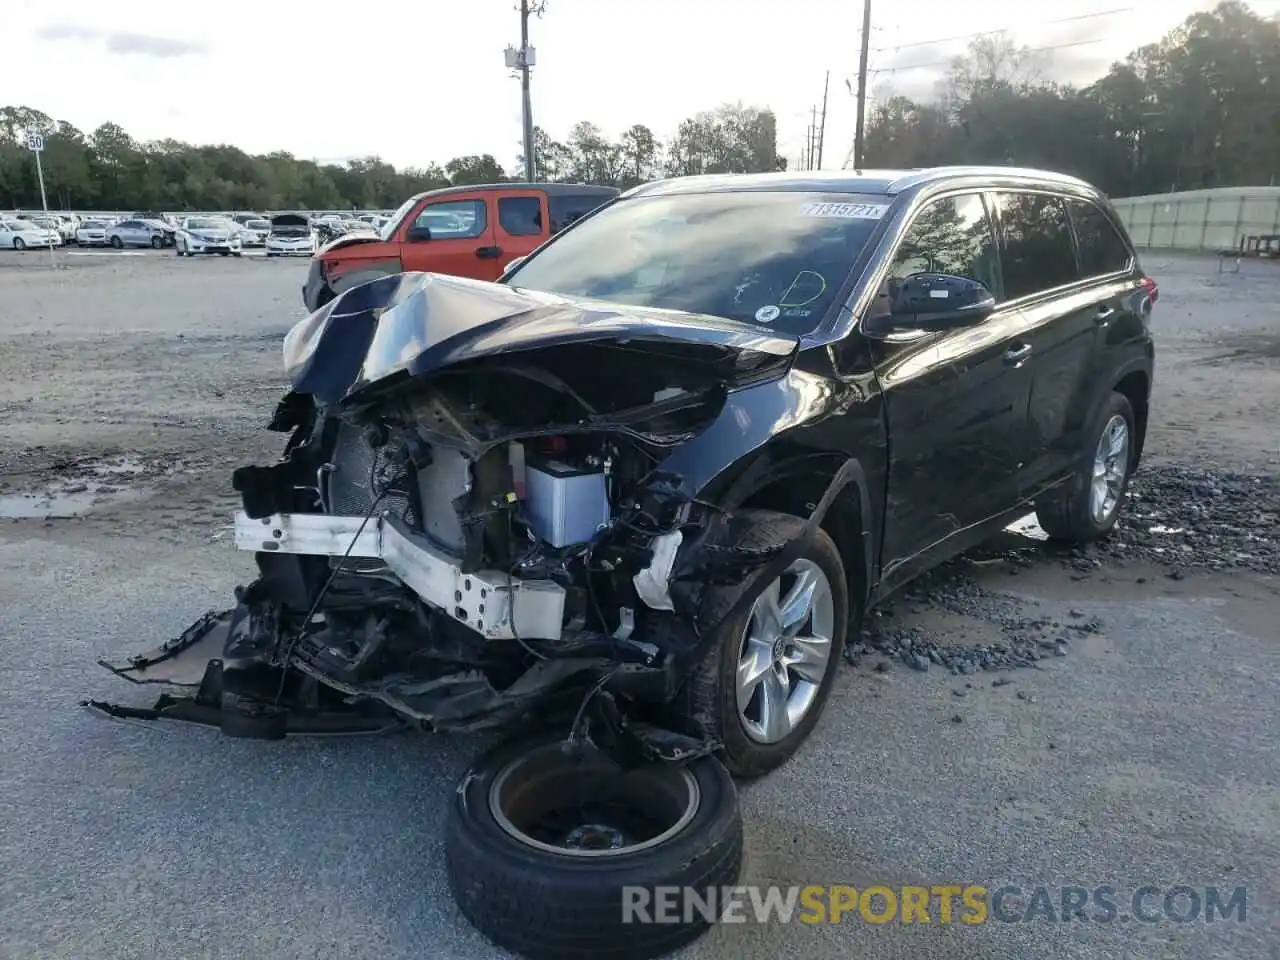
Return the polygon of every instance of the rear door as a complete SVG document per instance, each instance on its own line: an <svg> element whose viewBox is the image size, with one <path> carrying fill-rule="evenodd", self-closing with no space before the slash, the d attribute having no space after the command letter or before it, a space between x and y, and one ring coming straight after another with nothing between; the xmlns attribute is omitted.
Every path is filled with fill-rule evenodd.
<svg viewBox="0 0 1280 960"><path fill-rule="evenodd" d="M1067 206L1080 201L1044 192L1020 191L994 194L998 211L1006 295L1026 315L1032 352L1029 434L1029 460L1023 476L1022 494L1030 496L1059 480L1074 467L1081 449L1083 431L1089 415L1088 370L1098 340L1115 309L1107 305L1117 291L1100 278L1083 275Z"/></svg>
<svg viewBox="0 0 1280 960"><path fill-rule="evenodd" d="M435 199L427 199L412 218L407 218L399 240L400 256L404 271L428 271L485 280L497 279L498 259L493 252L495 248L495 213L489 201L491 191L476 191L449 195Z"/></svg>
<svg viewBox="0 0 1280 960"><path fill-rule="evenodd" d="M499 250L498 258L492 262L496 272L489 279L496 279L511 260L528 255L550 235L546 193L536 190L510 190L494 194L497 212L495 243Z"/></svg>

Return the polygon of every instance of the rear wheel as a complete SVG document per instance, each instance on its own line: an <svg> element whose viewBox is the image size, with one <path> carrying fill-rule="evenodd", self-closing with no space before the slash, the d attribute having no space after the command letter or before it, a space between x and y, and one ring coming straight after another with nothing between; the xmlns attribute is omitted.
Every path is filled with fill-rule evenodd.
<svg viewBox="0 0 1280 960"><path fill-rule="evenodd" d="M1103 537L1114 527L1122 508L1135 458L1135 420L1131 404L1124 395L1113 391L1087 435L1087 446L1077 473L1056 498L1037 506L1037 520L1052 539L1071 542L1089 542Z"/></svg>
<svg viewBox="0 0 1280 960"><path fill-rule="evenodd" d="M151 239L150 244L153 249L161 249L163 246L163 238L159 236L153 236Z"/></svg>
<svg viewBox="0 0 1280 960"><path fill-rule="evenodd" d="M820 528L803 543L800 554L782 574L765 583L758 580L746 586L714 587L708 598L705 617L713 622L746 598L745 609L722 624L706 659L695 670L676 705L683 721L696 734L721 741L726 765L735 776L758 777L781 765L796 752L817 723L828 699L838 670L848 627L848 584L837 546ZM804 521L797 517L768 511L743 511L739 518L747 526L737 544L744 551L765 553L779 549L803 534Z"/></svg>
<svg viewBox="0 0 1280 960"><path fill-rule="evenodd" d="M481 758L468 773L454 796L446 824L445 849L449 885L460 911L482 933L500 947L530 958L603 958L637 960L663 956L703 934L712 919L677 908L669 922L635 922L655 917L655 888L690 888L701 896L735 884L741 868L743 836L736 789L724 766L708 756L686 764L658 763L625 772L594 748L568 751L561 742L534 742L503 746Z"/></svg>

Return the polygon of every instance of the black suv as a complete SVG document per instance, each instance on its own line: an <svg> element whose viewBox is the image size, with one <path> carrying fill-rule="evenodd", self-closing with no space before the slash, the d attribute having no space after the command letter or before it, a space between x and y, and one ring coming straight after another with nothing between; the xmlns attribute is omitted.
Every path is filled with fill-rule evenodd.
<svg viewBox="0 0 1280 960"><path fill-rule="evenodd" d="M1146 433L1154 357L1148 319L1157 294L1106 199L1083 181L1053 174L1003 168L944 168L923 171L694 177L643 185L588 214L516 265L498 284L432 274L400 273L351 288L299 323L284 341L291 386L270 427L292 434L280 463L237 469L236 547L255 552L260 576L237 593L235 608L206 617L157 651L111 666L131 680L189 680L193 698L166 697L148 715L202 719L244 736L402 720L440 730L545 727L574 743L592 742L628 770L655 759L690 772L616 784L600 763L545 746L501 752L465 779L449 828L449 864L464 914L516 950L543 937L605 915L577 903L616 902L623 881L733 884L742 847L723 774L759 775L781 764L812 730L832 689L842 647L869 607L909 579L1034 510L1051 537L1091 541L1113 526ZM635 954L674 944L666 927L630 927ZM613 874L573 867L585 853L627 857ZM628 820L628 802L648 811Z"/></svg>

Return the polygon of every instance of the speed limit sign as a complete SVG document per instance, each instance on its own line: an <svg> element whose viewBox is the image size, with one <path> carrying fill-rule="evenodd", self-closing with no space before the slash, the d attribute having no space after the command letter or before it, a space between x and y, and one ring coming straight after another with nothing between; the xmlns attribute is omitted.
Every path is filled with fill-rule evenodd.
<svg viewBox="0 0 1280 960"><path fill-rule="evenodd" d="M41 152L44 148L44 139L42 134L38 133L30 133L27 138L27 145L28 149L34 152Z"/></svg>

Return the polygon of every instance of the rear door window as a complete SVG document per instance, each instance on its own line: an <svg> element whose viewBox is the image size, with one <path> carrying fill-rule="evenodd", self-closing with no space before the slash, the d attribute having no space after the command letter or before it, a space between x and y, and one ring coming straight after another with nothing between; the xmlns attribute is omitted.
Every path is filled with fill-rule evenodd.
<svg viewBox="0 0 1280 960"><path fill-rule="evenodd" d="M1066 201L1067 207L1076 238L1082 275L1086 277L1103 276L1126 270L1131 264L1132 256L1127 244L1105 213L1094 203L1084 200L1071 198Z"/></svg>
<svg viewBox="0 0 1280 960"><path fill-rule="evenodd" d="M498 201L498 212L499 224L509 236L536 236L542 234L542 211L540 198L536 196L499 196Z"/></svg>
<svg viewBox="0 0 1280 960"><path fill-rule="evenodd" d="M1072 283L1080 278L1070 225L1063 200L1053 195L1024 192L994 193L1000 216L1003 274L1006 299L1012 300Z"/></svg>

